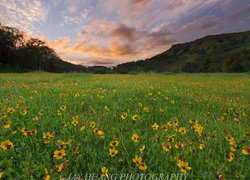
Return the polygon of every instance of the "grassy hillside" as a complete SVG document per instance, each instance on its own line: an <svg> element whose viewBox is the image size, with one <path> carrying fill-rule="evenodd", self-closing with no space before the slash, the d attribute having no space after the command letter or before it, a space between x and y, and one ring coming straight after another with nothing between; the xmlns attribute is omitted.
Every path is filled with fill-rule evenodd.
<svg viewBox="0 0 250 180"><path fill-rule="evenodd" d="M148 72L146 71L165 72L167 71L172 72L242 72L250 70L250 31L237 33L227 34L209 36L190 42L174 45L168 50L158 55L146 60L122 64L117 66L116 70L117 72L126 73L136 71L141 71Z"/></svg>

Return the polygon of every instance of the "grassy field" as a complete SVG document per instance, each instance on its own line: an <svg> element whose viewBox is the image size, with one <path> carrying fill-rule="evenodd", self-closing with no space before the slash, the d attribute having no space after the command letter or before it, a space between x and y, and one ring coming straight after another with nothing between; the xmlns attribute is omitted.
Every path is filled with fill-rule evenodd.
<svg viewBox="0 0 250 180"><path fill-rule="evenodd" d="M0 74L0 177L8 179L12 178L29 179L49 178L53 179L66 178L71 174L78 174L95 173L101 176L124 173L129 174L140 173L158 174L185 173L188 179L233 179L237 178L250 179L249 152L250 145L249 136L250 131L249 116L250 78L249 74L176 74L162 75L152 74L130 75L110 75L66 74L28 73L26 74Z"/></svg>

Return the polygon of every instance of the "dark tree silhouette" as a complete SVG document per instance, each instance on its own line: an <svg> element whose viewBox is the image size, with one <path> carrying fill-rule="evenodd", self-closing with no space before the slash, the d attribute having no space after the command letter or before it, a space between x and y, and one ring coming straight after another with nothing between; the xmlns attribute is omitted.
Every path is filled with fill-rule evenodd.
<svg viewBox="0 0 250 180"><path fill-rule="evenodd" d="M37 66L39 71L43 70L43 66L44 60L46 57L49 51L48 49L50 49L45 45L47 44L43 41L39 39L35 38L30 38L32 39L28 40L25 46L28 50L29 51L36 55L37 59L36 58Z"/></svg>
<svg viewBox="0 0 250 180"><path fill-rule="evenodd" d="M2 64L13 65L14 61L14 57L17 49L24 44L24 36L23 32L19 31L18 29L6 26L3 26L1 23L0 26L0 61Z"/></svg>
<svg viewBox="0 0 250 180"><path fill-rule="evenodd" d="M25 34L17 29L0 24L0 65L4 67L15 67L25 71L34 70L54 72L63 72L78 71L82 71L86 72L87 70L85 67L77 65L72 64L61 60L54 50L48 46L45 42L37 38L31 38L25 41Z"/></svg>

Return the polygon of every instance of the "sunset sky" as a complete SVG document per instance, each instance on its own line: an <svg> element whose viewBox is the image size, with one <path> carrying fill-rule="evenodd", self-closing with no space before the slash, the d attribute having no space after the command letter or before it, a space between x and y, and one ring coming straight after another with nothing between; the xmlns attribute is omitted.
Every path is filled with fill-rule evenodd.
<svg viewBox="0 0 250 180"><path fill-rule="evenodd" d="M250 30L250 0L0 0L0 22L6 25L15 27L33 36L38 37L46 41L51 47L55 49L62 59L77 64L81 64L86 66L97 65L112 66L120 63L147 58L160 53L166 50L174 44L193 40L207 35Z"/></svg>

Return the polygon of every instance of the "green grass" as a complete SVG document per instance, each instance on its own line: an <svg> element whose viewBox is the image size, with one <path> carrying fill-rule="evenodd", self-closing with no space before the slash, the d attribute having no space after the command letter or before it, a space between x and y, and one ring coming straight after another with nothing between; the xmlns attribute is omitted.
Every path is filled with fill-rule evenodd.
<svg viewBox="0 0 250 180"><path fill-rule="evenodd" d="M6 150L0 149L0 172L4 173L2 177L8 179L14 178L25 179L38 179L44 176L46 167L51 178L68 177L70 173L77 174L96 173L100 175L102 166L108 168L108 174L135 173L161 173L168 174L181 172L177 164L176 158L181 158L181 160L187 162L192 169L187 172L189 179L214 179L218 176L225 174L226 179L232 179L236 178L249 179L250 175L249 156L242 153L243 146L249 147L249 103L250 81L249 74L166 74L112 75L68 74L29 73L25 74L0 74L0 143L9 140L13 143L14 147ZM230 145L226 138L229 134L235 139L234 146L237 147L232 162L228 162L226 155L230 152ZM141 171L132 160L136 155L141 157L148 167L145 171ZM109 154L110 142L116 139L120 143L116 148L119 153L112 158ZM195 124L189 123L190 119L196 120L204 128L201 135L191 129ZM168 143L167 136L171 136L175 138L168 153L164 150L161 143ZM60 159L53 158L54 150L65 149L67 155ZM42 134L47 132L54 133L54 137L50 138L47 144ZM21 131L22 127L28 130L37 130L31 135L26 135ZM138 142L132 142L131 135L136 133L140 136ZM166 131L161 128L171 120L173 124ZM176 142L184 143L184 147L178 150L174 147ZM63 167L60 173L56 171L55 166L63 162ZM72 117L78 115L78 124L74 126ZM180 126L186 128L186 135L179 132ZM103 131L105 138L101 137L95 132L99 130ZM158 130L153 130L152 126L156 122L159 126ZM128 115L125 120L120 117L125 111ZM95 129L89 125L93 120L96 124ZM62 140L68 145L60 145L57 140ZM16 112L8 113L8 108L14 108ZM144 145L146 147L143 153L138 150ZM26 109L28 113L24 116L20 112ZM139 116L135 121L131 120L133 115ZM59 109L64 105L68 108L64 111ZM203 150L199 149L200 144L206 145ZM4 127L8 122L12 122L9 128ZM33 120L34 116L38 116L38 121ZM78 154L73 154L78 146ZM150 112L145 112L147 107ZM58 110L62 112L58 116ZM38 114L42 110L43 114Z"/></svg>

